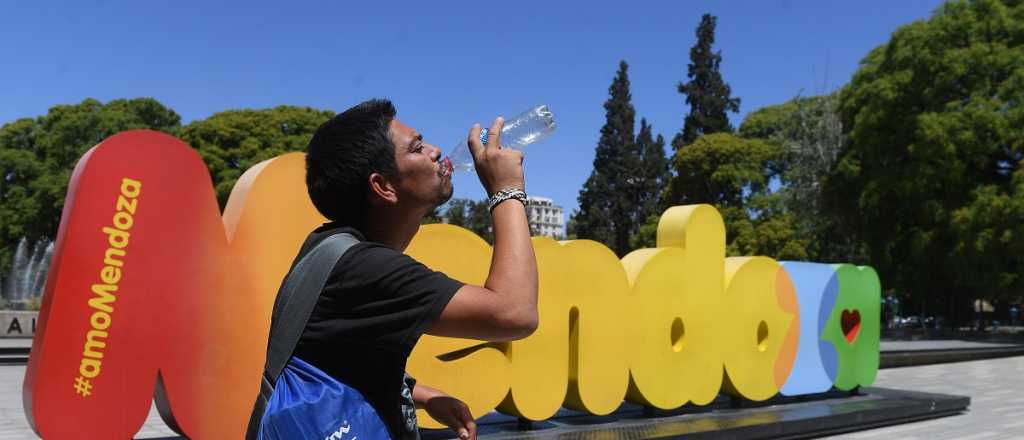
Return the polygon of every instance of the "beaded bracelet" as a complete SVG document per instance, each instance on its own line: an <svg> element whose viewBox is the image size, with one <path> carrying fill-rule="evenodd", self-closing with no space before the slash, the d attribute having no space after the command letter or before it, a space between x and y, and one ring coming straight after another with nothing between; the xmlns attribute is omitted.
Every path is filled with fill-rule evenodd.
<svg viewBox="0 0 1024 440"><path fill-rule="evenodd" d="M489 198L488 205L489 211L492 211L500 203L510 199L515 199L519 201L523 204L524 208L527 207L527 194L522 190L515 187L508 187L496 192Z"/></svg>

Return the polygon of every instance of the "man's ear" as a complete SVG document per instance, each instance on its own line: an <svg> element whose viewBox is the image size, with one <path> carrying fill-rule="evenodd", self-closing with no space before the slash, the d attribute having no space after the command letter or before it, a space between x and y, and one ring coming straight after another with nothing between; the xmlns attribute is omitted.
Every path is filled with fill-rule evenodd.
<svg viewBox="0 0 1024 440"><path fill-rule="evenodd" d="M379 173L374 172L368 177L369 195L372 204L374 200L392 204L397 203L398 199L397 193L389 178Z"/></svg>

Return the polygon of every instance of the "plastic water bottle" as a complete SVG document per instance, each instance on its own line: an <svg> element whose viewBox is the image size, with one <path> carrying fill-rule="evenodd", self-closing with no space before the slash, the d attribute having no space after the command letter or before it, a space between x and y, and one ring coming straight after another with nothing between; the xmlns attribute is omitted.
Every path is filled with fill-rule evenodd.
<svg viewBox="0 0 1024 440"><path fill-rule="evenodd" d="M524 112L513 118L506 120L500 134L500 141L502 148L510 148L518 150L522 150L525 146L547 137L555 130L556 124L552 113L546 105L540 105ZM448 156L454 171L471 171L475 170L473 158L464 139L455 145ZM488 128L482 128L480 135L480 140L482 144L486 145L488 138Z"/></svg>

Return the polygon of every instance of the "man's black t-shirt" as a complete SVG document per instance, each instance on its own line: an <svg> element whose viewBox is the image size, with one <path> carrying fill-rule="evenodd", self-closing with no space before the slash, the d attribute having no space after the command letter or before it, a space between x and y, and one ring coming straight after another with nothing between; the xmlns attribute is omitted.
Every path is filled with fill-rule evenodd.
<svg viewBox="0 0 1024 440"><path fill-rule="evenodd" d="M293 354L342 382L359 391L378 412L394 439L410 438L416 432L407 430L402 405L403 381L407 358L419 338L431 322L437 318L455 293L463 284L425 266L399 251L378 243L367 242L358 230L328 223L312 232L302 246L296 262L321 241L334 234L346 232L361 240L341 257L330 275Z"/></svg>

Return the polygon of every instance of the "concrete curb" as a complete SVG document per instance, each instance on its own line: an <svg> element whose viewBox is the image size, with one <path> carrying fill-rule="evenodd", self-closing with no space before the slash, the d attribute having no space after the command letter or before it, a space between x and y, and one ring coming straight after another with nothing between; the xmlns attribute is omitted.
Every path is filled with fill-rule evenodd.
<svg viewBox="0 0 1024 440"><path fill-rule="evenodd" d="M1024 345L1020 346L975 348L962 348L927 350L883 351L880 356L880 369L895 368L979 360L1017 356L1024 356Z"/></svg>

